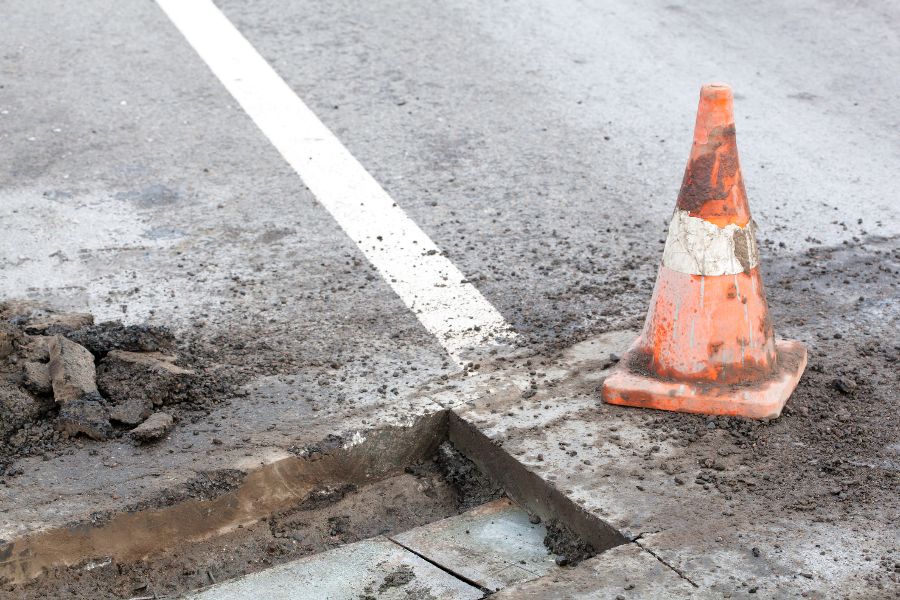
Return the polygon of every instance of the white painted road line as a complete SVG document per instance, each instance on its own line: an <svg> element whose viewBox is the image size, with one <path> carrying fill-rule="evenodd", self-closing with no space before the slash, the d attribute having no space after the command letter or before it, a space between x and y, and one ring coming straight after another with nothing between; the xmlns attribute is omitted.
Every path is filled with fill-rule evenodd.
<svg viewBox="0 0 900 600"><path fill-rule="evenodd" d="M498 338L508 339L514 335L502 316L440 251L433 241L398 207L388 194L305 104L210 0L157 0L159 5L226 88L299 175L316 198L332 215L403 301L457 362L463 362L465 352Z"/></svg>

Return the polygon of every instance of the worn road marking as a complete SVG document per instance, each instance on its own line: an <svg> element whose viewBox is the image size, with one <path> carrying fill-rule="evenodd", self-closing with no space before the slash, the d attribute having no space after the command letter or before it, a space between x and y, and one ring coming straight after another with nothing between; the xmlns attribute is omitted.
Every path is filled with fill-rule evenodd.
<svg viewBox="0 0 900 600"><path fill-rule="evenodd" d="M216 76L293 168L322 205L327 209L405 303L455 360L461 363L466 350L481 346L490 340L513 335L503 317L441 252L435 244L394 202L388 194L305 104L210 0L156 0L160 6Z"/></svg>

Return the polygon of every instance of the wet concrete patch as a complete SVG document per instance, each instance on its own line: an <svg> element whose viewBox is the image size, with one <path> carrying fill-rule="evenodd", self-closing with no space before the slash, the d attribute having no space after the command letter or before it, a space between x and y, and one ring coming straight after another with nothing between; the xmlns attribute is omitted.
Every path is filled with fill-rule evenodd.
<svg viewBox="0 0 900 600"><path fill-rule="evenodd" d="M263 597L273 600L288 600L300 597L338 600L426 598L436 600L475 600L483 597L482 591L449 574L416 555L384 538L363 541L277 567L269 571L226 583L189 597L194 600L232 600ZM303 596L297 596L301 589Z"/></svg>
<svg viewBox="0 0 900 600"><path fill-rule="evenodd" d="M392 536L392 540L448 570L492 592L517 583L545 575L557 565L543 543L546 532L545 526L505 498L475 508L462 515L450 518Z"/></svg>

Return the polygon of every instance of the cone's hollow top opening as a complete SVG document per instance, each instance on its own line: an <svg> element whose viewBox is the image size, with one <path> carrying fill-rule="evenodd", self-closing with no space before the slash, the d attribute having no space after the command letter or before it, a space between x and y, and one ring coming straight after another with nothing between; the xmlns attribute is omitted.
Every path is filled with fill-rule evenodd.
<svg viewBox="0 0 900 600"><path fill-rule="evenodd" d="M715 129L733 126L734 122L733 107L733 96L731 88L724 84L710 84L702 86L697 114L694 139L695 144L703 145L708 143L710 133Z"/></svg>

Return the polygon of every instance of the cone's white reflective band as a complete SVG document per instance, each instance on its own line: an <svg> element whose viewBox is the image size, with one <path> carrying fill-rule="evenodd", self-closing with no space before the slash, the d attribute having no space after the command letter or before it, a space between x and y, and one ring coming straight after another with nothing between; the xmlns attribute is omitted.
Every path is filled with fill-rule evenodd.
<svg viewBox="0 0 900 600"><path fill-rule="evenodd" d="M682 273L698 275L730 275L749 271L759 265L759 258L756 240L756 224L751 220L744 228L731 224L724 227L720 227L701 218L691 216L686 210L676 210L671 221L662 261L663 266Z"/></svg>

